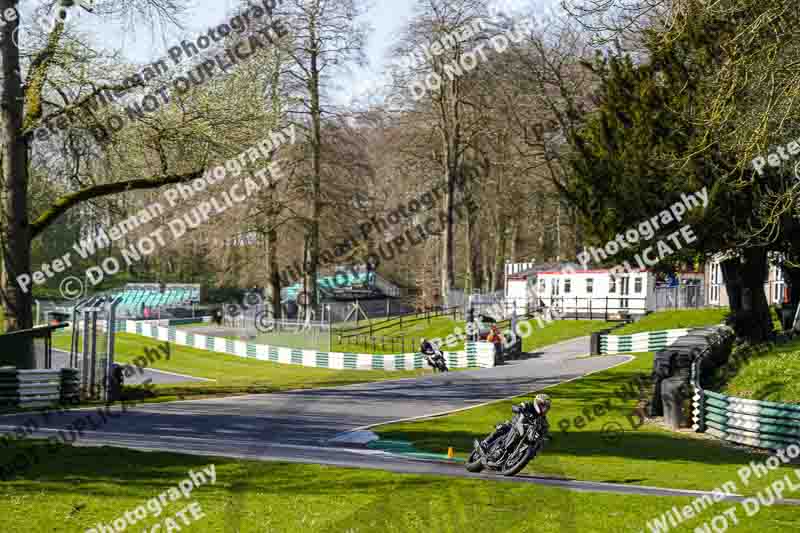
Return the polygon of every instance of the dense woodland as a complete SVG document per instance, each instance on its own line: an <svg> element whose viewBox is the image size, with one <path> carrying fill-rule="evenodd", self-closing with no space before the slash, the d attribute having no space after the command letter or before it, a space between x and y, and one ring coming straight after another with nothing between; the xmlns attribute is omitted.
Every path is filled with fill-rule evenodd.
<svg viewBox="0 0 800 533"><path fill-rule="evenodd" d="M266 287L274 302L282 286L300 276L308 288L335 266L378 257L380 274L416 292L421 305L446 304L449 289L500 289L505 262L574 260L584 246L599 245L705 185L710 192L710 207L688 218L699 240L658 267L665 270L701 263L709 253L729 251L723 269L741 333L763 339L772 327L761 286L769 251L782 252L794 302L800 299L800 232L796 231L798 186L793 160L755 172L752 161L800 137L794 122L800 81L796 64L800 13L794 1L777 0L571 0L543 15L539 2L515 2L513 12L486 0L416 0L414 16L391 41L384 80L369 94L352 95L342 83L350 66L362 64L369 27L364 24L366 3L359 0L291 0L247 4L218 18L233 29L196 55L175 62L164 45L165 70L126 63L119 51L93 48L74 20L47 26L29 19L17 0L0 0L0 14L20 7L19 16L0 27L0 162L2 170L1 237L3 258L2 300L8 330L31 326L31 296L14 280L71 251L75 242L129 221L155 202L167 206L163 190L204 177L209 169L224 164L228 177L132 229L109 246L35 287L39 295L56 294L63 276L80 276L177 218L190 214L205 200L251 180L262 185L246 199L176 238L167 230L163 245L104 280L95 290L133 281L194 282L214 287ZM181 24L184 0L97 0L90 16L129 21L130 31L163 32ZM240 170L231 162L273 132L296 128L297 142L273 146L263 158L242 156ZM252 53L227 70L203 65L222 53L248 49ZM389 228L363 229L413 203L425 205ZM400 245L398 240L430 217L437 220L434 234ZM148 97L152 112L127 112ZM272 13L259 19L252 6L273 6ZM127 117L123 127L108 128L115 114ZM111 91L115 101L97 106L97 97ZM617 263L639 252L635 246L614 258ZM37 133L64 118L56 134ZM35 0L47 9L72 2ZM190 88L176 78L203 80ZM286 274L291 265L300 265L298 276Z"/></svg>

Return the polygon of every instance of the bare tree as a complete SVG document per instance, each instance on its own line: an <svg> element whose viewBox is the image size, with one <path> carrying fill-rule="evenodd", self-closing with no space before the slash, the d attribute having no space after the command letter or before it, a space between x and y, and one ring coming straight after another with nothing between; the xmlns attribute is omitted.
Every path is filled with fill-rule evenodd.
<svg viewBox="0 0 800 533"><path fill-rule="evenodd" d="M441 293L446 306L449 292L455 287L455 200L457 184L464 183L464 157L472 132L466 120L467 88L472 82L470 76L461 73L466 59L474 58L473 47L488 39L490 28L485 24L490 19L487 0L418 0L414 18L404 30L401 41L393 50L397 56L410 58L406 67L395 72L397 86L411 87L417 101L416 109L430 117L422 119L434 125L438 145L435 152L440 161L441 172L446 186L444 203L446 215L445 226L441 241Z"/></svg>
<svg viewBox="0 0 800 533"><path fill-rule="evenodd" d="M297 122L309 130L308 138L311 166L306 179L308 210L305 220L305 227L304 286L308 302L306 309L308 319L317 305L318 270L320 263L320 222L324 206L322 195L323 159L323 118L332 110L325 104L327 84L348 60L363 61L363 49L368 29L359 22L363 10L358 0L287 0L276 11L277 16L284 20L292 37L284 42L282 49L290 60L290 65L282 75L287 81L287 90L295 105L288 110L297 117Z"/></svg>

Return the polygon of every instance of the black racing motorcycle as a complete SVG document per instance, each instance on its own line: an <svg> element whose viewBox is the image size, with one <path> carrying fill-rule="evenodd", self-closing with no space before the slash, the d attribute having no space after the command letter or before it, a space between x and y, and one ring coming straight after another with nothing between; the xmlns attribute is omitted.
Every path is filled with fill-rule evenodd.
<svg viewBox="0 0 800 533"><path fill-rule="evenodd" d="M511 420L497 427L497 431L491 442L487 442L485 446L485 454L481 449L479 441L475 441L474 449L465 466L468 471L477 473L485 469L496 471L505 476L513 476L520 472L537 454L543 447L549 436L549 429L546 418L534 416L524 412L517 412Z"/></svg>
<svg viewBox="0 0 800 533"><path fill-rule="evenodd" d="M445 358L441 350L434 346L434 354L425 354L426 360L429 366L435 370L433 371L445 372L449 371Z"/></svg>

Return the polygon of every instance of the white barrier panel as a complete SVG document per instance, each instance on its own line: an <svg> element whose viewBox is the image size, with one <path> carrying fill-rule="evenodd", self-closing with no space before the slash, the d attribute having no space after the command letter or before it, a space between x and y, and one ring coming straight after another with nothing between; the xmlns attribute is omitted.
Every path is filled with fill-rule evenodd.
<svg viewBox="0 0 800 533"><path fill-rule="evenodd" d="M183 331L169 327L159 327L151 322L127 320L124 325L124 332L169 341L171 329L174 344L204 350L280 363L341 370L412 370L416 368L429 368L418 353L378 355L358 353L322 352L315 350L306 350L264 345L215 337ZM481 342L468 342L464 351L444 353L449 366L456 368L494 368L494 348L491 343Z"/></svg>

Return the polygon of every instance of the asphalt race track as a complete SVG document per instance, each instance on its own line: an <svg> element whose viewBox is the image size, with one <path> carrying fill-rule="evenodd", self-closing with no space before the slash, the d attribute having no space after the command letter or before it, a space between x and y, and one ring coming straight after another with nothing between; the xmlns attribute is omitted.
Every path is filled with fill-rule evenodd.
<svg viewBox="0 0 800 533"><path fill-rule="evenodd" d="M534 391L626 362L627 356L583 357L590 351L587 337L550 346L522 361L512 361L500 367L332 388L142 405L133 408L96 431L85 431L78 445L114 445L143 450L156 450L195 454L380 469L399 472L490 478L500 481L542 483L581 490L662 495L695 495L699 492L522 476L508 479L488 474L468 474L462 466L442 461L420 461L340 442L352 431L397 420L434 415ZM67 426L74 420L88 413L84 410L74 410L51 418L48 427L43 427L34 435L46 437ZM9 432L31 414L0 416L0 432ZM492 428L478 428L483 434Z"/></svg>

